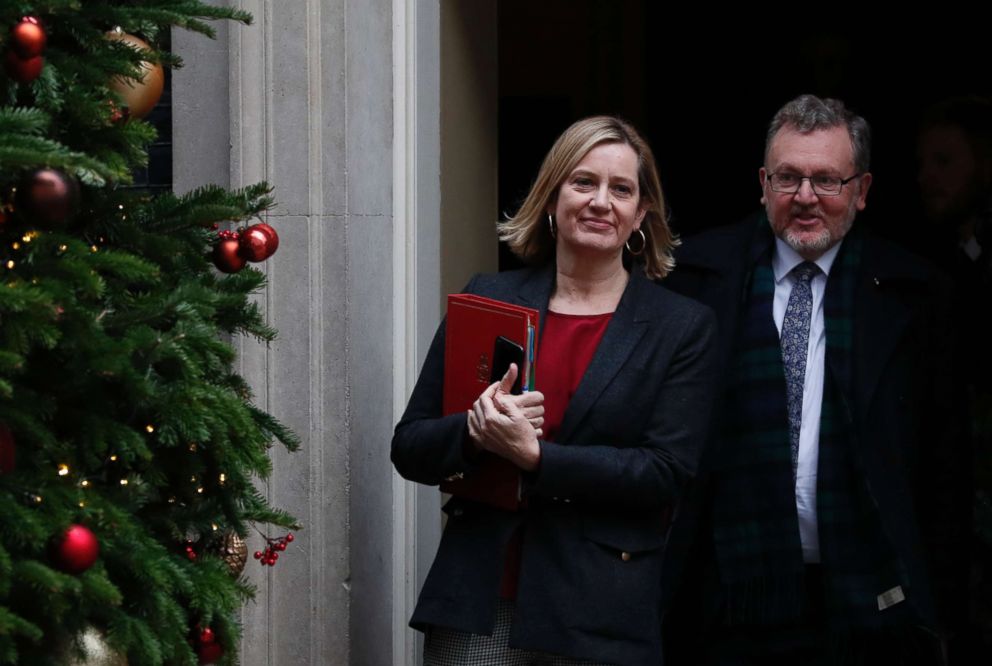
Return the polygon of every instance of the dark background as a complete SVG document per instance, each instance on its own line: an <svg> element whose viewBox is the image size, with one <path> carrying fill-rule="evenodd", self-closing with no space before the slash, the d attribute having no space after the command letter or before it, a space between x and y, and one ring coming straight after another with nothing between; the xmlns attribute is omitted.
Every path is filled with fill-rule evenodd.
<svg viewBox="0 0 992 666"><path fill-rule="evenodd" d="M903 242L923 232L919 218L915 166L915 133L921 111L936 101L957 94L990 94L989 30L976 15L916 15L882 18L864 18L857 6L844 3L825 5L818 12L754 3L749 13L729 14L712 6L696 8L633 0L617 2L500 0L498 4L499 74L499 219L518 207L552 142L570 123L585 116L602 113L621 115L639 128L654 149L675 230L683 236L738 220L760 208L757 170L762 162L765 130L776 109L803 92L839 98L869 121L873 130L872 185L867 206L857 222Z"/></svg>

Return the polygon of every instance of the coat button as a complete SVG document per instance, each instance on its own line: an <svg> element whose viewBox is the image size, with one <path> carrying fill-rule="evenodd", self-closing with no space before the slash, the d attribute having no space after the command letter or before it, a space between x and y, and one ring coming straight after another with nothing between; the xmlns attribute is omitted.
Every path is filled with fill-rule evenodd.
<svg viewBox="0 0 992 666"><path fill-rule="evenodd" d="M457 517L458 517L462 516L464 512L463 509L457 508L452 511L452 516Z"/></svg>
<svg viewBox="0 0 992 666"><path fill-rule="evenodd" d="M631 559L631 553L625 551L621 553L621 559L622 561L627 562Z"/></svg>

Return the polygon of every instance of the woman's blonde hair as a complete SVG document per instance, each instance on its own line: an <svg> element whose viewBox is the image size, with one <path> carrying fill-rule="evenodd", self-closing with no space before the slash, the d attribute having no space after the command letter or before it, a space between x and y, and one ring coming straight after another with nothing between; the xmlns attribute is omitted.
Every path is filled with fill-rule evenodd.
<svg viewBox="0 0 992 666"><path fill-rule="evenodd" d="M554 256L555 242L548 224L547 211L556 201L560 187L579 162L596 146L606 143L619 143L631 146L638 158L638 185L641 207L646 212L640 228L645 236L644 252L632 258L642 262L646 276L656 279L665 277L675 266L671 251L680 243L668 225L664 198L656 165L651 149L637 131L628 123L618 118L609 116L596 116L574 122L556 141L545 158L534 183L517 213L498 225L499 238L505 241L516 255L528 263L544 263Z"/></svg>

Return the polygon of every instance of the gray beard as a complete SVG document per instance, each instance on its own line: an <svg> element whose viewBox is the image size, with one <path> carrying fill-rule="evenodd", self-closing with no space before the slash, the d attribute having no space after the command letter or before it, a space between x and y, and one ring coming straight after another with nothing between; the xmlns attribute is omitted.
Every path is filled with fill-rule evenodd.
<svg viewBox="0 0 992 666"><path fill-rule="evenodd" d="M785 236L783 240L793 249L800 254L812 252L816 253L820 253L824 252L832 246L832 239L828 230L824 229L813 238L806 234L795 233L792 229L786 231Z"/></svg>

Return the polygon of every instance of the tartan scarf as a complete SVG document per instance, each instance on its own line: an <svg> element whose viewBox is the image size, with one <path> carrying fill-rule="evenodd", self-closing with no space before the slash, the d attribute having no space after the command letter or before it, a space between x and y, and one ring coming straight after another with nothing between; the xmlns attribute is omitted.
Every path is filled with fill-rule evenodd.
<svg viewBox="0 0 992 666"><path fill-rule="evenodd" d="M801 618L805 597L805 567L802 556L789 437L786 384L779 337L772 314L775 286L770 247L755 266L736 338L737 342L725 396L726 411L721 432L721 451L713 498L713 538L724 596L726 624L786 625ZM882 531L878 514L854 452L857 445L852 413L845 398L851 388L854 298L862 245L858 233L847 236L830 273L824 304L826 356L820 426L817 489L817 513L828 622L836 629L880 627L900 618L906 603L893 606L888 613L878 612L878 595L900 585L906 591L906 575Z"/></svg>

